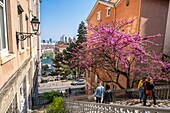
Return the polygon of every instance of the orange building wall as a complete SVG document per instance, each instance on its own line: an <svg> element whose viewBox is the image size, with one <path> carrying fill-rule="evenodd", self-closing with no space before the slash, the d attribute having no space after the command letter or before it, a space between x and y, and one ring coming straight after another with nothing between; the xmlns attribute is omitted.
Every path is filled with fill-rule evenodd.
<svg viewBox="0 0 170 113"><path fill-rule="evenodd" d="M111 23L112 22L114 17L114 13L112 12L114 12L114 8L112 7L110 7L110 13L111 11L110 16L106 17L106 10L107 12L106 8L109 7L103 4L99 3L98 5L93 12L93 13L89 19L88 21L88 25L89 25L93 24L91 25L95 26L101 23L102 24ZM97 12L100 11L101 11L101 18L100 16L101 20L97 20Z"/></svg>
<svg viewBox="0 0 170 113"><path fill-rule="evenodd" d="M140 13L141 7L141 0L130 0L130 2L129 6L126 6L126 0L124 0L117 6L116 11L116 21L127 20L127 21L134 20L135 20L132 24L128 25L127 29L125 30L128 34L128 32L130 33L134 33L138 32L139 28Z"/></svg>

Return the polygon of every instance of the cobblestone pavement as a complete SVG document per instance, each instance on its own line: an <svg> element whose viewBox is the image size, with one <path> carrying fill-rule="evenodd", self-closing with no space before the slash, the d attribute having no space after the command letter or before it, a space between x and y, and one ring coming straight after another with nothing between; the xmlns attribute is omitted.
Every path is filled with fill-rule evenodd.
<svg viewBox="0 0 170 113"><path fill-rule="evenodd" d="M113 105L121 105L136 106L143 106L143 103L141 103L140 104L139 99L126 99L128 100L115 101L114 100ZM170 110L170 100L156 100L157 104L158 105L154 105L153 102L153 100L147 100L146 106L149 107L154 107L169 108Z"/></svg>

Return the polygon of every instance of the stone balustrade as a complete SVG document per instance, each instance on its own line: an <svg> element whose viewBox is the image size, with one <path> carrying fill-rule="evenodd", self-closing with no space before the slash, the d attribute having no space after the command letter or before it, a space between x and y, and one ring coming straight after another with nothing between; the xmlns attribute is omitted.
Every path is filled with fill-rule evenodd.
<svg viewBox="0 0 170 113"><path fill-rule="evenodd" d="M152 107L138 106L118 105L103 104L99 104L92 102L79 101L73 100L64 100L65 104L66 112L69 113L170 113L170 108L160 108L162 107L156 108ZM115 100L128 99L137 99L139 98L139 94L138 89L134 88L135 89L117 90L113 91L114 98ZM170 98L170 86L168 85L166 86L155 86L155 90L154 88L155 94L157 99L169 100ZM148 97L151 98L151 96ZM78 98L77 100L79 100ZM86 101L88 101L87 99Z"/></svg>
<svg viewBox="0 0 170 113"><path fill-rule="evenodd" d="M113 92L114 98L126 98L130 99L131 98L136 99L134 98L139 98L139 92L137 88L132 88L134 89L130 89L118 90L114 90ZM170 99L170 85L165 85L167 86L155 86L154 90L156 97L156 99Z"/></svg>
<svg viewBox="0 0 170 113"><path fill-rule="evenodd" d="M142 107L132 106L115 105L109 104L100 104L92 102L76 101L74 101L64 100L66 112L69 113L170 113L170 109L168 108L158 108L148 107L140 106Z"/></svg>

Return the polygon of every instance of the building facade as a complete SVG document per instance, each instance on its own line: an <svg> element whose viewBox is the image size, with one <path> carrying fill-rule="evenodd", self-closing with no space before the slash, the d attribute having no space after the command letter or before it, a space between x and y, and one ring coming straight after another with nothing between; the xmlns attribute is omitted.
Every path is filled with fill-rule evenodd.
<svg viewBox="0 0 170 113"><path fill-rule="evenodd" d="M65 50L69 45L70 44L66 43L60 42L62 43L57 43L55 46L55 47L58 51L59 52L63 52L63 50Z"/></svg>
<svg viewBox="0 0 170 113"><path fill-rule="evenodd" d="M94 27L100 24L111 24L113 20L114 21L120 21L124 20L128 21L133 20L135 21L130 25L126 27L125 32L133 34L139 32L140 32L141 36L146 36L160 34L162 35L158 38L153 40L153 41L161 45L161 46L158 47L147 45L147 49L150 50L156 50L157 54L163 51L165 55L170 55L170 48L169 44L170 40L170 35L168 31L168 29L170 26L169 22L170 8L170 0L97 0L97 1L87 18L88 25L90 25ZM97 75L95 75L89 71L86 71L87 89L88 90L95 88L98 80ZM120 81L120 83L124 85L126 88L126 79L122 77ZM100 75L103 76L107 74L106 72L99 70ZM113 89L120 89L119 87L114 84L111 85L113 85ZM88 35L91 35L90 31L88 31Z"/></svg>
<svg viewBox="0 0 170 113"><path fill-rule="evenodd" d="M37 77L39 73L39 68L40 56L41 54L39 50L41 50L40 45L40 36L38 35L32 35L31 38L28 38L23 41L18 41L16 37L16 32L20 32L33 33L32 27L30 22L35 15L40 21L40 4L41 0L0 0L0 112L5 113L26 113L30 111L32 107L33 103L32 99L33 95L35 97L37 93L38 93L36 88L35 90L34 87L37 87L36 84Z"/></svg>

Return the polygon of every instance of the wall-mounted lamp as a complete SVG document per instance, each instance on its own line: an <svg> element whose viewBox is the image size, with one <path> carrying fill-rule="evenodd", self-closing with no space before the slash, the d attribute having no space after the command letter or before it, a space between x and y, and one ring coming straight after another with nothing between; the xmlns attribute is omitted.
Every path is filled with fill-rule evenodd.
<svg viewBox="0 0 170 113"><path fill-rule="evenodd" d="M38 19L39 18L34 17L31 21L32 28L34 32L35 33L30 33L20 32L16 32L16 34L17 42L22 41L23 41L28 38L29 38L33 35L37 35L38 30L39 32L39 27L40 23Z"/></svg>

